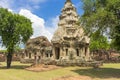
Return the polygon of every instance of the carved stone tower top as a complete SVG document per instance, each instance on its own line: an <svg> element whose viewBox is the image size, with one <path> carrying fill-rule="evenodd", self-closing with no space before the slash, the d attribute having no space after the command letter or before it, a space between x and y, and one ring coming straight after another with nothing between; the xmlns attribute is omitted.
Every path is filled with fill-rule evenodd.
<svg viewBox="0 0 120 80"><path fill-rule="evenodd" d="M78 22L78 15L76 11L76 9L72 3L71 0L67 0L65 3L64 8L63 6L62 12L59 18L60 20L58 26L70 27L74 25L74 24Z"/></svg>
<svg viewBox="0 0 120 80"><path fill-rule="evenodd" d="M65 37L70 37L71 38L75 37L79 36L77 37L82 36L83 36L83 33L84 31L81 26L77 25L78 21L79 21L79 17L77 13L76 9L72 3L71 0L66 0L65 4L63 8L59 17L59 19L58 28L54 34L53 39L52 37L52 41L56 42L60 42L59 43L63 40L64 40Z"/></svg>

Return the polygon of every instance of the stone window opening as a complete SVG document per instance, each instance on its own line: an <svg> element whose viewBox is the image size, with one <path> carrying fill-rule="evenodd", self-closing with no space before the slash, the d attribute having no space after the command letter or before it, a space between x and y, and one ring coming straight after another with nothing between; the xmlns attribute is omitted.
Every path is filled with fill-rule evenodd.
<svg viewBox="0 0 120 80"><path fill-rule="evenodd" d="M28 57L28 53L26 53L26 57Z"/></svg>
<svg viewBox="0 0 120 80"><path fill-rule="evenodd" d="M59 59L60 57L60 48L58 47L55 48L56 59Z"/></svg>
<svg viewBox="0 0 120 80"><path fill-rule="evenodd" d="M87 54L87 47L85 47L85 57Z"/></svg>
<svg viewBox="0 0 120 80"><path fill-rule="evenodd" d="M66 56L68 56L68 49L66 49Z"/></svg>
<svg viewBox="0 0 120 80"><path fill-rule="evenodd" d="M29 58L31 58L31 53L29 53Z"/></svg>
<svg viewBox="0 0 120 80"><path fill-rule="evenodd" d="M21 58L24 58L24 54L23 53Z"/></svg>
<svg viewBox="0 0 120 80"><path fill-rule="evenodd" d="M36 53L35 52L34 58L36 61L37 57Z"/></svg>
<svg viewBox="0 0 120 80"><path fill-rule="evenodd" d="M79 49L76 49L76 53L78 57L79 55Z"/></svg>
<svg viewBox="0 0 120 80"><path fill-rule="evenodd" d="M41 56L38 56L38 60L42 59L41 58Z"/></svg>
<svg viewBox="0 0 120 80"><path fill-rule="evenodd" d="M47 59L49 56L48 52L46 55Z"/></svg>

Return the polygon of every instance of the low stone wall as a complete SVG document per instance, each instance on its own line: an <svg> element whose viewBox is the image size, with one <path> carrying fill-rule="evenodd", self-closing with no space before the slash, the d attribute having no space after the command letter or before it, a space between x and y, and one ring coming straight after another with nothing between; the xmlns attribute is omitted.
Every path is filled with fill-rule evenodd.
<svg viewBox="0 0 120 80"><path fill-rule="evenodd" d="M20 62L23 63L34 63L35 61L35 59L20 59Z"/></svg>
<svg viewBox="0 0 120 80"><path fill-rule="evenodd" d="M120 56L118 57L113 57L108 60L104 60L104 63L120 63Z"/></svg>
<svg viewBox="0 0 120 80"><path fill-rule="evenodd" d="M63 66L67 67L68 66L75 66L88 67L92 67L96 68L103 65L103 62L101 61L88 61L74 60L65 60L67 59L58 60L44 59L40 61L40 64L52 65Z"/></svg>
<svg viewBox="0 0 120 80"><path fill-rule="evenodd" d="M56 65L57 63L57 61L56 60L48 59L50 58L46 59L42 59L40 60L40 64L52 65Z"/></svg>
<svg viewBox="0 0 120 80"><path fill-rule="evenodd" d="M112 57L108 59L106 59L100 58L102 59L95 57L97 58L93 58L94 60L99 61L103 61L105 63L120 63L120 56L116 57Z"/></svg>
<svg viewBox="0 0 120 80"><path fill-rule="evenodd" d="M0 55L0 62L5 62L6 60L6 56L4 55ZM12 61L20 61L19 57L14 57L13 56Z"/></svg>
<svg viewBox="0 0 120 80"><path fill-rule="evenodd" d="M97 50L93 52L91 52L92 56L92 60L93 59L97 61L103 61L105 63L120 63L120 52L114 51L109 50L111 51L108 50L108 51L105 50Z"/></svg>
<svg viewBox="0 0 120 80"><path fill-rule="evenodd" d="M0 62L4 62L5 60L5 56L2 54L0 54Z"/></svg>
<svg viewBox="0 0 120 80"><path fill-rule="evenodd" d="M62 61L57 61L57 64L55 65L62 66L74 66L87 67L98 67L103 65L103 62L99 61L86 61L72 60L64 60Z"/></svg>

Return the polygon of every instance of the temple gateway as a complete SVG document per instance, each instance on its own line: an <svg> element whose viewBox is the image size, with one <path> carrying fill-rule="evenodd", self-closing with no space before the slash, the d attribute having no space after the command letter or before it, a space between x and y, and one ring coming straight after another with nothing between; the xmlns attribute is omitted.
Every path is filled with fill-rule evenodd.
<svg viewBox="0 0 120 80"><path fill-rule="evenodd" d="M86 36L85 35L83 28L78 24L79 20L79 17L77 13L76 9L72 3L71 0L66 0L65 4L61 12L61 15L59 17L58 29L55 32L53 37L51 41L52 45L52 48L53 58L57 60L62 59L81 59L87 61L88 61L92 58L90 58L89 49L89 43L90 39Z"/></svg>

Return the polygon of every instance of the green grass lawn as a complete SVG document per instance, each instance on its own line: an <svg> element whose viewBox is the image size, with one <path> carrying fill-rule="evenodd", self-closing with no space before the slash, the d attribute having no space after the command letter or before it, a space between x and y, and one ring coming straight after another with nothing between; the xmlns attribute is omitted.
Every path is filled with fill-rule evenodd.
<svg viewBox="0 0 120 80"><path fill-rule="evenodd" d="M70 75L75 76L82 75L86 76L90 76L90 77L94 79L92 80L120 80L120 63L116 64L105 64L99 69L88 68L78 67L70 67L62 68L54 70L42 72L33 72L25 70L23 69L26 67L30 66L30 64L22 64L18 62L13 62L12 64L12 68L10 69L6 69L5 67L5 63L0 63L3 65L0 65L0 80L51 80L58 77Z"/></svg>

